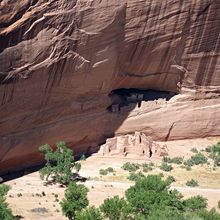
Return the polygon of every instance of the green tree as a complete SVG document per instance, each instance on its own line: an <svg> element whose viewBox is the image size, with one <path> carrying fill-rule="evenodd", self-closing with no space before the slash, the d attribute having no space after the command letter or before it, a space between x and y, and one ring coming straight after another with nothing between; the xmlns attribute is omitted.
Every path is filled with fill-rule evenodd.
<svg viewBox="0 0 220 220"><path fill-rule="evenodd" d="M15 219L12 213L12 210L10 209L5 197L7 194L10 188L9 186L5 185L1 185L0 188L0 219L3 220L13 220Z"/></svg>
<svg viewBox="0 0 220 220"><path fill-rule="evenodd" d="M148 218L146 219L149 220L187 220L184 217L183 213L180 211L176 209L170 207L166 207L162 209L158 208L151 211Z"/></svg>
<svg viewBox="0 0 220 220"><path fill-rule="evenodd" d="M156 175L148 175L147 177L138 179L135 184L135 185L129 188L126 192L126 197L128 201L135 210L136 213L140 213L146 217L149 213L150 209L151 210L168 206L175 207L179 209L183 209L183 206L181 201L182 195L175 190L176 191L169 191L168 188L170 184L168 181L166 181L162 180L160 176Z"/></svg>
<svg viewBox="0 0 220 220"><path fill-rule="evenodd" d="M77 212L76 217L75 219L78 220L103 220L103 218L102 214L99 209L96 208L92 206L93 207L89 207L79 212Z"/></svg>
<svg viewBox="0 0 220 220"><path fill-rule="evenodd" d="M183 203L186 209L192 211L197 211L202 209L206 209L208 204L207 201L207 199L199 195L197 196L195 196L190 198L183 201Z"/></svg>
<svg viewBox="0 0 220 220"><path fill-rule="evenodd" d="M71 182L65 192L65 196L61 203L61 207L64 214L69 220L75 219L76 215L77 212L80 211L88 206L89 203L87 197L88 189L83 185L78 185L74 182Z"/></svg>
<svg viewBox="0 0 220 220"><path fill-rule="evenodd" d="M215 209L211 209L210 211L205 210L201 210L197 212L197 215L203 220L220 220L220 214L217 213Z"/></svg>
<svg viewBox="0 0 220 220"><path fill-rule="evenodd" d="M114 196L116 197L106 199L102 205L100 206L100 210L104 213L105 217L109 218L111 220L127 220L130 212L131 212L131 210L128 204L123 198L119 198L118 196Z"/></svg>
<svg viewBox="0 0 220 220"><path fill-rule="evenodd" d="M47 144L40 147L39 150L44 153L46 163L44 167L39 171L41 177L43 180L46 176L46 181L48 181L48 179L51 175L53 177L54 181L63 184L68 184L71 180L73 175L72 170L74 167L76 172L80 172L79 171L81 167L81 164L77 163L74 163L74 159L73 152L72 150L67 148L65 142L59 142L56 144L56 148L57 149L53 150L50 145Z"/></svg>

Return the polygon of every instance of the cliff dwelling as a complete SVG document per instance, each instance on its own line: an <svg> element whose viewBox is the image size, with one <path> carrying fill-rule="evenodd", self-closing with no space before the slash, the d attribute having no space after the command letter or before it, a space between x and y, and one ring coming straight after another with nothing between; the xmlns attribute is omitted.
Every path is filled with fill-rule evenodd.
<svg viewBox="0 0 220 220"><path fill-rule="evenodd" d="M110 99L111 99L112 103L107 109L111 112L120 112L121 110L124 106L128 106L131 104L137 104L140 109L142 102L154 101L156 104L158 100L159 101L163 100L164 101L168 101L177 94L173 92L164 91L150 90L143 90L130 88L130 89L123 88L121 89L117 89L112 91L109 95Z"/></svg>

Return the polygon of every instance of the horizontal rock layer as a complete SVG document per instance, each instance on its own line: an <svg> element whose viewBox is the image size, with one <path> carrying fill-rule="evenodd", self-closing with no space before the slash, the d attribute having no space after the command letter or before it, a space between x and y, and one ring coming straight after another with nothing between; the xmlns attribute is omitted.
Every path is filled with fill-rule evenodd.
<svg viewBox="0 0 220 220"><path fill-rule="evenodd" d="M38 152L39 145L47 143L54 145L57 141L63 140L78 153L94 151L99 144L104 142L107 137L140 131L159 140L190 138L220 135L220 110L219 106L220 80L220 35L220 2L215 0L171 0L167 1L155 0L49 0L18 0L14 1L0 0L0 149L0 173L2 173L40 163L42 159ZM109 111L109 106L114 104L109 94L114 90L122 88L132 88L144 90L167 91L179 94L168 101L143 101L139 108L134 103L123 107L117 112Z"/></svg>

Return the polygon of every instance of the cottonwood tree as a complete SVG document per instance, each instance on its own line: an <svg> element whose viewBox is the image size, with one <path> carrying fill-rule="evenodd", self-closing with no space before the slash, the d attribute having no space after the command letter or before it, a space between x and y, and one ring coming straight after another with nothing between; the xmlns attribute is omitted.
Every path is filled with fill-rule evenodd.
<svg viewBox="0 0 220 220"><path fill-rule="evenodd" d="M79 184L79 185L74 182L71 182L65 192L65 196L61 203L61 207L64 214L69 220L71 220L75 219L77 213L88 206L89 202L87 198L88 189L84 186L85 185ZM88 212L87 214L89 214Z"/></svg>
<svg viewBox="0 0 220 220"><path fill-rule="evenodd" d="M3 220L13 220L15 219L12 213L12 211L9 207L8 203L6 202L6 198L5 198L10 188L9 186L5 185L1 185L0 188L0 219Z"/></svg>
<svg viewBox="0 0 220 220"><path fill-rule="evenodd" d="M46 179L47 182L50 176L53 178L53 181L61 184L68 185L73 178L73 173L72 171L75 167L75 172L78 173L81 167L80 163L75 163L74 160L73 151L67 147L65 142L59 142L56 144L56 148L57 149L53 150L50 145L47 144L40 147L39 149L44 155L44 156L46 163L44 167L38 172L40 172L40 176L42 179Z"/></svg>

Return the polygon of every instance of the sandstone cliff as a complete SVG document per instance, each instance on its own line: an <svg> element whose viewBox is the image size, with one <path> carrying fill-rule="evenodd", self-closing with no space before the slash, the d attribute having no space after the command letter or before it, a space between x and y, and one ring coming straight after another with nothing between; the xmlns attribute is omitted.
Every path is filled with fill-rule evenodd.
<svg viewBox="0 0 220 220"><path fill-rule="evenodd" d="M0 0L0 173L32 165L41 162L38 152L38 146L45 143L53 144L60 140L64 140L73 148L76 153L92 151L108 137L118 134L132 133L137 130L150 135L155 139L166 140L220 135L220 25L220 0L77 0ZM121 89L139 89L142 99L129 103L130 98L136 91L122 90ZM149 100L148 94L151 90L158 94ZM163 96L164 92L172 92L172 99Z"/></svg>

